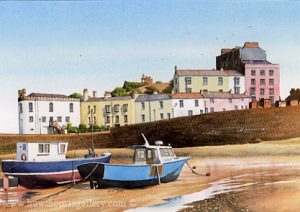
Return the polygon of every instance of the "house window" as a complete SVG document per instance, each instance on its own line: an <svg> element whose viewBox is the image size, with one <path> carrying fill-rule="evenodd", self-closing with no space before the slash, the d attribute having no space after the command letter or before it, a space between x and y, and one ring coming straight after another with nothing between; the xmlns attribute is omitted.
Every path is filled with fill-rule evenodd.
<svg viewBox="0 0 300 212"><path fill-rule="evenodd" d="M29 112L33 112L33 103L30 102L29 105Z"/></svg>
<svg viewBox="0 0 300 212"><path fill-rule="evenodd" d="M50 104L49 102L49 112L53 112L54 110L52 101Z"/></svg>
<svg viewBox="0 0 300 212"><path fill-rule="evenodd" d="M185 80L186 85L191 85L191 77L186 77Z"/></svg>
<svg viewBox="0 0 300 212"><path fill-rule="evenodd" d="M127 112L128 110L128 104L123 104L123 112Z"/></svg>
<svg viewBox="0 0 300 212"><path fill-rule="evenodd" d="M186 88L186 93L191 93L192 92L192 88Z"/></svg>
<svg viewBox="0 0 300 212"><path fill-rule="evenodd" d="M29 122L33 122L33 116L29 116Z"/></svg>
<svg viewBox="0 0 300 212"><path fill-rule="evenodd" d="M203 85L208 85L208 78L207 77L203 77Z"/></svg>
<svg viewBox="0 0 300 212"><path fill-rule="evenodd" d="M234 90L235 95L236 94L240 94L240 87L235 87Z"/></svg>
<svg viewBox="0 0 300 212"><path fill-rule="evenodd" d="M223 85L223 77L218 77L218 85Z"/></svg>
<svg viewBox="0 0 300 212"><path fill-rule="evenodd" d="M145 103L143 102L141 102L142 108L143 111L145 108Z"/></svg>
<svg viewBox="0 0 300 212"><path fill-rule="evenodd" d="M256 95L255 92L256 94L255 89L255 87L251 87L250 90L250 94L252 95Z"/></svg>
<svg viewBox="0 0 300 212"><path fill-rule="evenodd" d="M208 113L208 108L206 107L205 109L205 113Z"/></svg>
<svg viewBox="0 0 300 212"><path fill-rule="evenodd" d="M162 109L163 107L163 101L159 101L160 108Z"/></svg>
<svg viewBox="0 0 300 212"><path fill-rule="evenodd" d="M92 113L91 112L90 106L88 106L88 114Z"/></svg>
<svg viewBox="0 0 300 212"><path fill-rule="evenodd" d="M214 99L211 98L210 101L210 103L214 103Z"/></svg>
<svg viewBox="0 0 300 212"><path fill-rule="evenodd" d="M90 126L91 124L91 117L88 117L88 122Z"/></svg>
<svg viewBox="0 0 300 212"><path fill-rule="evenodd" d="M106 121L105 119L106 123L110 123L110 116L106 116Z"/></svg>
<svg viewBox="0 0 300 212"><path fill-rule="evenodd" d="M169 113L167 113L168 120L169 119L171 118L171 114Z"/></svg>
<svg viewBox="0 0 300 212"><path fill-rule="evenodd" d="M94 105L93 108L94 108L93 112L95 115L96 111L96 105Z"/></svg>
<svg viewBox="0 0 300 212"><path fill-rule="evenodd" d="M200 113L201 114L203 114L203 110L201 108Z"/></svg>
<svg viewBox="0 0 300 212"><path fill-rule="evenodd" d="M251 79L251 85L255 85L256 84L256 80L255 79Z"/></svg>
<svg viewBox="0 0 300 212"><path fill-rule="evenodd" d="M58 122L62 122L62 116L58 116L57 119Z"/></svg>
<svg viewBox="0 0 300 212"><path fill-rule="evenodd" d="M66 145L64 144L60 144L59 147L59 154L65 154L66 149Z"/></svg>
<svg viewBox="0 0 300 212"><path fill-rule="evenodd" d="M46 123L46 116L43 116L42 118L42 122L45 123Z"/></svg>
<svg viewBox="0 0 300 212"><path fill-rule="evenodd" d="M274 70L269 70L269 76L273 76L274 74Z"/></svg>
<svg viewBox="0 0 300 212"><path fill-rule="evenodd" d="M223 108L223 111L226 111L226 108Z"/></svg>
<svg viewBox="0 0 300 212"><path fill-rule="evenodd" d="M274 79L269 79L269 85L274 85Z"/></svg>
<svg viewBox="0 0 300 212"><path fill-rule="evenodd" d="M214 108L212 106L210 109L210 112L214 112Z"/></svg>
<svg viewBox="0 0 300 212"><path fill-rule="evenodd" d="M254 76L256 75L256 70L251 70L251 75Z"/></svg>
<svg viewBox="0 0 300 212"><path fill-rule="evenodd" d="M184 107L184 103L183 100L179 100L179 104L181 108Z"/></svg>
<svg viewBox="0 0 300 212"><path fill-rule="evenodd" d="M70 117L68 116L65 117L65 122L68 123L70 122Z"/></svg>
<svg viewBox="0 0 300 212"><path fill-rule="evenodd" d="M236 104L235 106L235 110L238 110L238 106Z"/></svg>
<svg viewBox="0 0 300 212"><path fill-rule="evenodd" d="M115 118L116 125L117 124L119 124L119 118L118 114Z"/></svg>
<svg viewBox="0 0 300 212"><path fill-rule="evenodd" d="M50 144L38 144L38 153L50 153Z"/></svg>
<svg viewBox="0 0 300 212"><path fill-rule="evenodd" d="M124 115L124 123L128 123L128 115Z"/></svg>
<svg viewBox="0 0 300 212"><path fill-rule="evenodd" d="M232 103L232 99L230 97L228 100L229 103Z"/></svg>
<svg viewBox="0 0 300 212"><path fill-rule="evenodd" d="M199 101L197 100L195 100L195 107L198 107L199 105Z"/></svg>
<svg viewBox="0 0 300 212"><path fill-rule="evenodd" d="M219 89L219 92L223 92L223 89Z"/></svg>
<svg viewBox="0 0 300 212"><path fill-rule="evenodd" d="M69 106L69 112L74 112L74 107L73 103L70 103Z"/></svg>
<svg viewBox="0 0 300 212"><path fill-rule="evenodd" d="M235 86L239 86L240 84L240 78L239 77L235 77L234 80L234 82Z"/></svg>
<svg viewBox="0 0 300 212"><path fill-rule="evenodd" d="M21 103L19 103L19 113L23 113L23 108Z"/></svg>
<svg viewBox="0 0 300 212"><path fill-rule="evenodd" d="M160 113L160 117L162 121L164 118L164 114L162 113Z"/></svg>
<svg viewBox="0 0 300 212"><path fill-rule="evenodd" d="M97 125L97 120L95 116L93 118L93 125Z"/></svg>
<svg viewBox="0 0 300 212"><path fill-rule="evenodd" d="M260 79L260 85L265 85L265 79Z"/></svg>
<svg viewBox="0 0 300 212"><path fill-rule="evenodd" d="M265 70L260 70L260 75L263 76L265 75Z"/></svg>
<svg viewBox="0 0 300 212"><path fill-rule="evenodd" d="M49 118L49 122L53 122L53 117L51 115Z"/></svg>
<svg viewBox="0 0 300 212"><path fill-rule="evenodd" d="M118 105L114 105L114 112L119 112L119 105L117 104Z"/></svg>
<svg viewBox="0 0 300 212"><path fill-rule="evenodd" d="M269 95L274 95L274 88L270 88L269 91Z"/></svg>
<svg viewBox="0 0 300 212"><path fill-rule="evenodd" d="M272 104L273 102L274 104L274 96L269 96L269 98Z"/></svg>
<svg viewBox="0 0 300 212"><path fill-rule="evenodd" d="M193 111L192 110L188 110L188 116L192 116L193 115Z"/></svg>
<svg viewBox="0 0 300 212"><path fill-rule="evenodd" d="M208 92L208 90L207 89L203 89L203 92Z"/></svg>
<svg viewBox="0 0 300 212"><path fill-rule="evenodd" d="M105 111L106 113L110 113L110 105L105 105Z"/></svg>
<svg viewBox="0 0 300 212"><path fill-rule="evenodd" d="M260 88L260 95L264 95L265 91L264 88Z"/></svg>
<svg viewBox="0 0 300 212"><path fill-rule="evenodd" d="M142 122L145 122L145 115L143 114L142 113L141 118Z"/></svg>

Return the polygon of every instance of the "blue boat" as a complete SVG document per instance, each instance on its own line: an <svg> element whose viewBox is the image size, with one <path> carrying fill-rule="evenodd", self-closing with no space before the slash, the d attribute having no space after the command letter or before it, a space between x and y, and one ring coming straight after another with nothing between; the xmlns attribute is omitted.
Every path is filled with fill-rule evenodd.
<svg viewBox="0 0 300 212"><path fill-rule="evenodd" d="M2 170L4 178L14 177L18 179L18 185L23 187L30 188L49 187L57 185L80 181L83 180L78 172L76 167L82 164L95 162L98 163L102 162L104 163L108 163L112 153L105 153L99 156L90 151L90 154L85 157L80 158L66 159L66 155L68 143L66 142L23 142L17 142L17 156L16 160L2 160Z"/></svg>
<svg viewBox="0 0 300 212"><path fill-rule="evenodd" d="M174 181L178 178L183 166L190 158L188 157L177 157L171 146L162 146L163 142L159 141L155 142L155 145L150 145L144 136L145 141L145 145L137 145L130 147L134 150L133 165L100 163L95 162L82 164L77 167L82 178L90 181L91 188L104 188L108 187L131 188L136 188L149 186Z"/></svg>

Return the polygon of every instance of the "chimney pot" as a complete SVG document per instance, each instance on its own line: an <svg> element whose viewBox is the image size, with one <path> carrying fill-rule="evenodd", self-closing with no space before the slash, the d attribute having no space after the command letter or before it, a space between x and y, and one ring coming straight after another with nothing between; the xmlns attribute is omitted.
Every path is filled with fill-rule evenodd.
<svg viewBox="0 0 300 212"><path fill-rule="evenodd" d="M97 91L93 91L93 98L97 98Z"/></svg>

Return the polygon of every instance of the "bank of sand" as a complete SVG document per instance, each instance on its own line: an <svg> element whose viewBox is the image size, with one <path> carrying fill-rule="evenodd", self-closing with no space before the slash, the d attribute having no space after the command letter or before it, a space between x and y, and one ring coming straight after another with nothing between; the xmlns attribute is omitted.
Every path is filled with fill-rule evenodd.
<svg viewBox="0 0 300 212"><path fill-rule="evenodd" d="M240 184L250 184L253 186L246 186L241 190L235 190L227 192L205 200L196 201L188 206L192 207L186 210L229 211L243 210L266 211L300 211L300 139L289 139L291 140L280 141L264 142L256 144L234 145L174 149L178 155L189 155L193 158L188 162L193 166L197 166L197 171L203 174L210 172L212 176L198 176L191 173L187 166L184 167L180 176L177 181L141 189L126 190L120 189L107 189L91 190L88 183L81 183L59 194L46 198L49 196L65 189L68 186L39 190L35 190L40 193L30 199L31 204L14 207L6 207L7 211L50 211L59 211L63 210L80 211L100 211L122 211L129 208L134 208L164 203L163 199L186 195L206 189L210 187L210 183L225 179L232 179L240 175ZM113 149L108 151L113 152L112 163L119 163L121 162L130 163L131 151L122 149ZM75 151L75 155L85 154L84 151ZM71 151L70 156L74 155ZM233 185L238 182L232 182Z"/></svg>

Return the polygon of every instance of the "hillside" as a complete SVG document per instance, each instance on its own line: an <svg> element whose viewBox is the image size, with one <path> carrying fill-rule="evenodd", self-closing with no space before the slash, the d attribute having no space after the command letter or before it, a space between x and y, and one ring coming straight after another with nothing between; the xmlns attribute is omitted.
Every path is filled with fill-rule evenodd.
<svg viewBox="0 0 300 212"><path fill-rule="evenodd" d="M300 107L288 107L284 108L275 108L246 110L219 112L187 117L149 123L132 125L118 128L113 128L110 133L93 133L95 148L125 147L134 144L143 144L141 133L144 133L150 142L157 140L162 140L166 143L170 143L175 147L201 146L208 145L238 144L248 143L258 138L264 140L282 139L300 136ZM81 134L80 137L76 134L66 135L8 135L0 134L0 142L1 144L0 153L10 153L15 147L15 142L22 141L70 141L70 149L74 149L85 148L84 144L80 142L80 138L87 144L91 144L91 134Z"/></svg>

